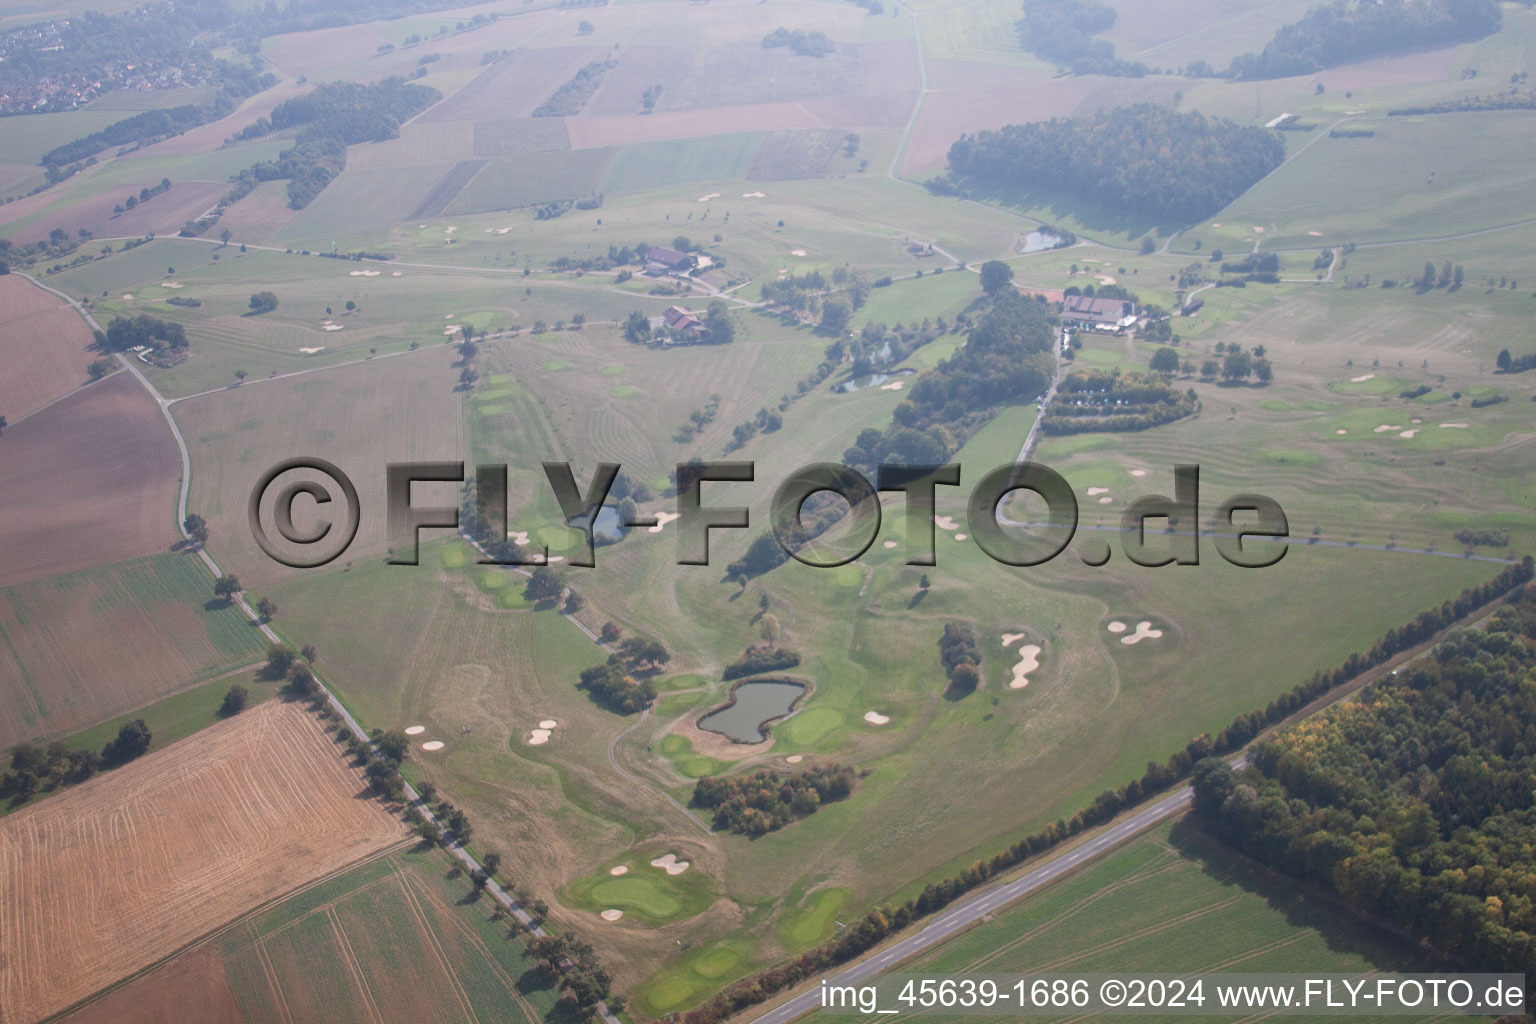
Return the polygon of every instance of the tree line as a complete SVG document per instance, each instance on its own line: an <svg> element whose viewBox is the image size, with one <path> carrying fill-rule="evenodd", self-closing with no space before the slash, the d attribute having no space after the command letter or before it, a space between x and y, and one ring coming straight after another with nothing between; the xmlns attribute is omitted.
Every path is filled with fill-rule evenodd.
<svg viewBox="0 0 1536 1024"><path fill-rule="evenodd" d="M1203 220L1222 208L1283 162L1285 145L1274 133L1193 112L1183 113L1150 104L1139 104L1077 117L1061 118L964 135L948 150L951 177L1008 193L1057 192L1114 210L1167 223L1191 223Z"/></svg>
<svg viewBox="0 0 1536 1024"><path fill-rule="evenodd" d="M1198 737L1170 756L1165 764L1150 761L1144 774L1116 790L1107 790L1071 818L1056 821L953 876L932 884L899 906L876 908L842 931L837 938L794 959L737 982L682 1017L682 1024L719 1024L733 1014L859 956L922 917L937 912L990 879L1187 777L1195 764L1214 754L1229 753L1246 744L1264 726L1276 723L1336 687L1510 591L1529 582L1536 573L1536 565L1529 556L1483 584L1463 591L1458 597L1422 614L1409 625L1391 630L1366 654L1353 654L1334 670L1320 671L1264 708L1239 717L1213 740L1207 734Z"/></svg>
<svg viewBox="0 0 1536 1024"><path fill-rule="evenodd" d="M293 146L279 153L277 160L259 162L236 176L237 189L248 191L256 182L286 179L290 207L301 210L345 168L347 145L388 140L397 136L400 124L442 98L437 90L393 76L382 81L366 84L338 81L322 85L308 93L282 102L268 118L259 119L241 131L243 137L259 137L274 131L296 130Z"/></svg>
<svg viewBox="0 0 1536 1024"><path fill-rule="evenodd" d="M1199 409L1199 399L1192 388L1180 393L1161 377L1133 372L1122 375L1117 368L1113 373L1094 372L1069 374L1061 383L1060 393L1041 423L1041 431L1052 436L1088 432L1131 432L1166 424L1191 415Z"/></svg>
<svg viewBox="0 0 1536 1024"><path fill-rule="evenodd" d="M46 783L51 787L76 784L87 780L103 769L120 766L147 752L153 737L143 718L122 724L116 736L105 744L99 753L89 749L72 749L66 741L55 741L45 748L24 742L12 748L9 772L0 777L0 798L10 797L13 807L26 802Z"/></svg>
<svg viewBox="0 0 1536 1024"><path fill-rule="evenodd" d="M1112 43L1096 36L1114 26L1117 14L1114 8L1094 0L1024 0L1023 17L1017 25L1022 48L1077 74L1095 74L1138 77L1149 73L1145 63L1117 59Z"/></svg>
<svg viewBox="0 0 1536 1024"><path fill-rule="evenodd" d="M816 812L821 805L843 799L852 793L856 776L852 768L835 762L783 776L767 769L728 778L702 777L697 782L690 802L692 806L713 811L713 828L756 838Z"/></svg>
<svg viewBox="0 0 1536 1024"><path fill-rule="evenodd" d="M1536 769L1536 592L1523 586L1482 630L1456 629L1425 659L1363 690L1358 701L1333 707L1255 747L1251 766L1236 772L1223 761L1203 761L1194 772L1195 809L1211 832L1272 868L1330 890L1356 909L1408 929L1456 960L1486 971L1536 972L1536 796L1529 782Z"/></svg>
<svg viewBox="0 0 1536 1024"><path fill-rule="evenodd" d="M1387 54L1415 52L1482 38L1500 30L1502 18L1498 0L1389 0L1375 3L1334 0L1311 9L1299 20L1281 27L1261 52L1241 54L1232 61L1227 76L1246 80L1278 78L1309 74L1325 68Z"/></svg>

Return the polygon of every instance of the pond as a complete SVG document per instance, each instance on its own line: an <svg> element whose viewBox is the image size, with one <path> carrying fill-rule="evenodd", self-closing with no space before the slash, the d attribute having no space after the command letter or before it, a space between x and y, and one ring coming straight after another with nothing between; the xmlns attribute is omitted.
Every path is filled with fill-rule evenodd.
<svg viewBox="0 0 1536 1024"><path fill-rule="evenodd" d="M1062 237L1052 234L1044 233L1040 231L1034 231L1026 235L1020 251L1024 253L1038 252L1053 248L1063 241Z"/></svg>
<svg viewBox="0 0 1536 1024"><path fill-rule="evenodd" d="M834 393L846 394L862 389L880 386L893 379L915 374L916 370L912 368L902 368L895 371L874 373L844 381L833 388Z"/></svg>
<svg viewBox="0 0 1536 1024"><path fill-rule="evenodd" d="M605 505L600 508L593 525L593 539L596 544L612 544L622 540L627 530L620 522L618 512L614 507ZM579 529L582 525L579 517L567 520L567 525Z"/></svg>
<svg viewBox="0 0 1536 1024"><path fill-rule="evenodd" d="M731 703L704 716L698 723L699 728L724 735L736 742L747 744L756 743L766 739L765 726L788 715L807 689L804 685L786 680L759 680L739 683L733 690Z"/></svg>

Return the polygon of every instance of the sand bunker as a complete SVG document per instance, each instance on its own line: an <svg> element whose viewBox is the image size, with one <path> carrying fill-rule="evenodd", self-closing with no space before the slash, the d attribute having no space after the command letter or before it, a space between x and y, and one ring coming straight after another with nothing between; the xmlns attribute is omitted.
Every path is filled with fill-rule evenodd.
<svg viewBox="0 0 1536 1024"><path fill-rule="evenodd" d="M883 547L887 549L892 549L898 547L898 542L888 540L883 542Z"/></svg>
<svg viewBox="0 0 1536 1024"><path fill-rule="evenodd" d="M622 919L623 915L623 911L616 909L609 909L601 912L600 917L604 920L610 922L616 922Z"/></svg>
<svg viewBox="0 0 1536 1024"><path fill-rule="evenodd" d="M1097 279L1101 285L1113 285L1117 283L1117 281L1115 277L1108 275L1098 275Z"/></svg>
<svg viewBox="0 0 1536 1024"><path fill-rule="evenodd" d="M404 729L404 734L410 736L419 735L425 731L425 727L417 725L415 726L410 726Z"/></svg>
<svg viewBox="0 0 1536 1024"><path fill-rule="evenodd" d="M392 277L399 277L403 276L403 272L397 271L393 271L391 274Z"/></svg>
<svg viewBox="0 0 1536 1024"><path fill-rule="evenodd" d="M539 722L539 728L544 729L552 729L556 728L558 724L556 720L550 720L546 719Z"/></svg>
<svg viewBox="0 0 1536 1024"><path fill-rule="evenodd" d="M759 191L752 192L744 193L741 194L743 198L758 198L765 197L766 193Z"/></svg>
<svg viewBox="0 0 1536 1024"><path fill-rule="evenodd" d="M1128 628L1126 624L1120 621L1116 620L1107 624L1107 630L1113 634L1118 634L1124 632Z"/></svg>
<svg viewBox="0 0 1536 1024"><path fill-rule="evenodd" d="M133 301L133 294L124 293L121 298L125 301Z"/></svg>
<svg viewBox="0 0 1536 1024"><path fill-rule="evenodd" d="M1039 645L1027 644L1020 647L1020 659L1013 667L1010 689L1022 689L1028 685L1028 673L1035 671L1039 666L1038 656L1042 650Z"/></svg>
<svg viewBox="0 0 1536 1024"><path fill-rule="evenodd" d="M1109 489L1105 487L1089 487L1086 493L1091 497L1095 497L1099 495L1109 493Z"/></svg>
<svg viewBox="0 0 1536 1024"><path fill-rule="evenodd" d="M956 533L953 538L957 541L963 541L968 539L968 535L964 533Z"/></svg>
<svg viewBox="0 0 1536 1024"><path fill-rule="evenodd" d="M339 331L343 329L343 325L333 324L325 324L322 329L327 332Z"/></svg>
<svg viewBox="0 0 1536 1024"><path fill-rule="evenodd" d="M527 546L529 543L529 533L526 531L508 531L507 537L520 546Z"/></svg>
<svg viewBox="0 0 1536 1024"><path fill-rule="evenodd" d="M1411 439L1418 433L1420 428L1414 428L1410 429L1404 430L1399 433L1399 437L1406 439Z"/></svg>
<svg viewBox="0 0 1536 1024"><path fill-rule="evenodd" d="M957 529L957 524L952 516L944 515L934 517L934 522L938 527L947 531L951 531Z"/></svg>
<svg viewBox="0 0 1536 1024"><path fill-rule="evenodd" d="M792 256L803 257L807 255L806 250L800 249L796 249L791 252Z"/></svg>
<svg viewBox="0 0 1536 1024"><path fill-rule="evenodd" d="M179 289L183 287L179 282L164 282L161 287L172 289Z"/></svg>
<svg viewBox="0 0 1536 1024"><path fill-rule="evenodd" d="M655 525L647 528L647 532L652 533L661 533L667 524L680 518L680 513L659 512L655 515L657 521Z"/></svg>
<svg viewBox="0 0 1536 1024"><path fill-rule="evenodd" d="M1336 430L1336 435L1345 435L1349 432L1345 429L1340 429Z"/></svg>
<svg viewBox="0 0 1536 1024"><path fill-rule="evenodd" d="M629 869L626 865L619 865L609 869L609 874L612 876L621 876L627 873Z"/></svg>
<svg viewBox="0 0 1536 1024"><path fill-rule="evenodd" d="M1024 638L1027 635L1023 633L1003 633L1001 636L1002 647L1007 648L1017 641Z"/></svg>
<svg viewBox="0 0 1536 1024"><path fill-rule="evenodd" d="M678 875L686 871L690 866L690 862L681 860L673 853L668 853L649 862L652 867L663 869L670 875Z"/></svg>
<svg viewBox="0 0 1536 1024"><path fill-rule="evenodd" d="M1251 230L1255 232L1260 234L1264 233L1265 229L1263 226L1253 226Z"/></svg>
<svg viewBox="0 0 1536 1024"><path fill-rule="evenodd" d="M1147 472L1145 469L1130 469L1130 475L1134 477L1144 477Z"/></svg>
<svg viewBox="0 0 1536 1024"><path fill-rule="evenodd" d="M543 745L547 743L551 736L551 730L539 728L540 729L533 729L528 740L528 745Z"/></svg>
<svg viewBox="0 0 1536 1024"><path fill-rule="evenodd" d="M904 381L900 380L896 380L882 385L880 385L880 390L902 390L904 386Z"/></svg>
<svg viewBox="0 0 1536 1024"><path fill-rule="evenodd" d="M1108 504L1113 502L1113 498L1109 496L1105 496L1098 499L1098 503L1103 504Z"/></svg>
<svg viewBox="0 0 1536 1024"><path fill-rule="evenodd" d="M1374 428L1373 432L1379 434L1392 431L1397 431L1402 429L1401 425L1386 424L1382 424Z"/></svg>
<svg viewBox="0 0 1536 1024"><path fill-rule="evenodd" d="M349 276L354 276L373 277L380 276L381 271L373 270L354 270L349 272Z"/></svg>
<svg viewBox="0 0 1536 1024"><path fill-rule="evenodd" d="M1133 634L1121 638L1121 643L1127 645L1134 645L1144 639L1152 639L1161 638L1163 634L1161 630L1152 628L1150 621L1144 620L1137 623L1136 630Z"/></svg>
<svg viewBox="0 0 1536 1024"><path fill-rule="evenodd" d="M1448 422L1439 424L1439 428L1450 429L1464 429L1468 428L1468 423L1464 422Z"/></svg>
<svg viewBox="0 0 1536 1024"><path fill-rule="evenodd" d="M721 194L717 193L710 193L698 198L697 202L707 202L715 198L719 198Z"/></svg>
<svg viewBox="0 0 1536 1024"><path fill-rule="evenodd" d="M1373 379L1376 375L1373 373L1369 373L1351 378L1351 383L1361 383Z"/></svg>
<svg viewBox="0 0 1536 1024"><path fill-rule="evenodd" d="M865 721L874 725L882 725L886 724L890 721L890 717L873 711L869 711L863 716Z"/></svg>
<svg viewBox="0 0 1536 1024"><path fill-rule="evenodd" d="M312 347L302 347L298 350L303 354L309 355L318 353L324 350L325 346L316 346Z"/></svg>
<svg viewBox="0 0 1536 1024"><path fill-rule="evenodd" d="M1310 230L1306 233L1310 236L1316 237L1320 237L1324 234L1321 231Z"/></svg>
<svg viewBox="0 0 1536 1024"><path fill-rule="evenodd" d="M1423 422L1422 418L1414 418L1409 421L1413 424L1420 424Z"/></svg>
<svg viewBox="0 0 1536 1024"><path fill-rule="evenodd" d="M790 755L786 757L786 763L797 764L803 760L803 755L797 754L795 755Z"/></svg>
<svg viewBox="0 0 1536 1024"><path fill-rule="evenodd" d="M434 751L441 750L444 746L443 741L428 741L421 744L421 749L427 751Z"/></svg>

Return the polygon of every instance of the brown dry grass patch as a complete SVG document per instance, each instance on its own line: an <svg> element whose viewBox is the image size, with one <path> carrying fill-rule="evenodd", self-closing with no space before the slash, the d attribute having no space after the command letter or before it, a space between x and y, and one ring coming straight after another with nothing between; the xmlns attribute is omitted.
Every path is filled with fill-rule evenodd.
<svg viewBox="0 0 1536 1024"><path fill-rule="evenodd" d="M8 954L0 964L0 1019L29 1022L55 1012L176 950L265 901L405 837L404 826L361 793L364 784L311 714L298 705L270 702L54 798L0 820L0 945Z"/></svg>

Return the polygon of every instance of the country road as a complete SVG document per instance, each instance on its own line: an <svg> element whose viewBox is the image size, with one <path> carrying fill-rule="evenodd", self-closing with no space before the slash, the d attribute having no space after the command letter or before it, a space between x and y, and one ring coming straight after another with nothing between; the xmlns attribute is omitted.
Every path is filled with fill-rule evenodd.
<svg viewBox="0 0 1536 1024"><path fill-rule="evenodd" d="M177 529L186 538L185 522L191 473L189 451L169 408L171 402L163 397L148 379L122 353L116 355L123 365L143 386L159 406L177 443L182 463L178 508ZM414 805L423 816L443 829L445 850L472 873L480 869L480 864L452 834L415 789L402 779L406 803ZM492 877L484 890L536 937L544 937L547 933ZM314 677L330 708L355 736L366 741L370 734L315 672ZM280 644L285 642L256 612L241 592L233 601L270 643ZM28 275L22 274L30 282L68 301L94 331L102 329L90 313L71 297L38 281ZM199 546L196 553L215 580L224 574L207 550ZM603 1003L599 1003L598 1010L604 1024L623 1024ZM566 616L595 641L597 637L584 625L570 616Z"/></svg>
<svg viewBox="0 0 1536 1024"><path fill-rule="evenodd" d="M987 887L940 913L918 931L839 973L822 979L829 985L861 985L917 954L940 943L1011 902L1044 887L1084 863L1112 849L1163 820L1183 811L1192 801L1192 790L1186 786L1143 808L1084 843L1049 860L1015 880ZM819 990L811 989L754 1018L753 1024L785 1024L820 1007Z"/></svg>

